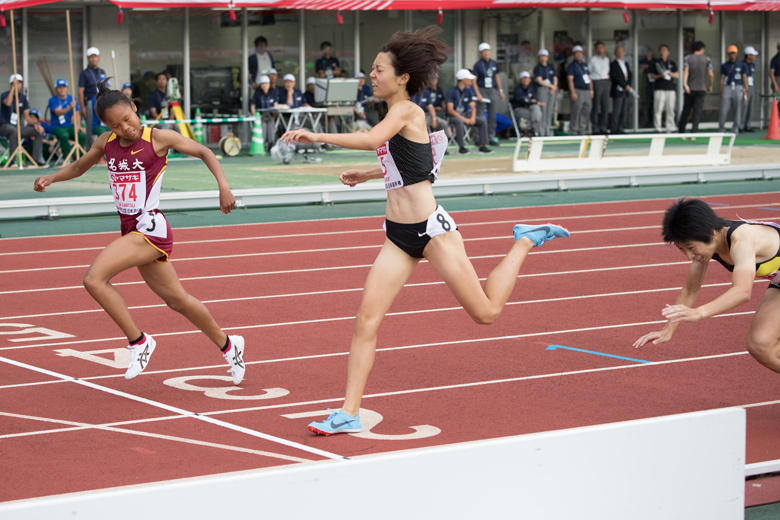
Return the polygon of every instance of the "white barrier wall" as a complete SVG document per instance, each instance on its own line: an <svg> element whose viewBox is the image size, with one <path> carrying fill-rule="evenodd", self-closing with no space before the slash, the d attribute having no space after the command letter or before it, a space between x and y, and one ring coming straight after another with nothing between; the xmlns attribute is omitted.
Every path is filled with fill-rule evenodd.
<svg viewBox="0 0 780 520"><path fill-rule="evenodd" d="M342 461L327 461L275 470L267 470L86 493L0 505L0 519L56 519L61 518L131 520L146 518L185 518L189 520L228 518L307 519L320 518L423 519L481 519L496 518L603 520L670 520L679 519L736 520L744 517L745 433L745 409L732 408L393 453Z"/></svg>

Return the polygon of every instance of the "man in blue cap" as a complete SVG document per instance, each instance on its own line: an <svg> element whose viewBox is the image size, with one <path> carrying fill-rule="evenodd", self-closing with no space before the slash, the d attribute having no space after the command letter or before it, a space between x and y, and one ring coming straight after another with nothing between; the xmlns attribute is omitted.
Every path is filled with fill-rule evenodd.
<svg viewBox="0 0 780 520"><path fill-rule="evenodd" d="M80 107L76 100L68 92L68 85L66 79L58 79L55 84L55 89L56 95L51 97L48 102L50 117L51 133L60 143L62 152L65 157L70 153L71 147L70 140L75 140L75 128L72 119L74 111L80 111ZM79 132L79 143L84 147L84 135Z"/></svg>
<svg viewBox="0 0 780 520"><path fill-rule="evenodd" d="M30 108L27 98L22 92L23 77L19 74L12 74L9 79L9 90L0 95L0 136L8 138L9 152L13 153L18 147L18 130L22 138L29 137L33 142L33 159L39 165L45 164L41 157L44 130L39 121L30 114ZM17 130L18 117L30 124ZM13 101L18 93L18 113Z"/></svg>

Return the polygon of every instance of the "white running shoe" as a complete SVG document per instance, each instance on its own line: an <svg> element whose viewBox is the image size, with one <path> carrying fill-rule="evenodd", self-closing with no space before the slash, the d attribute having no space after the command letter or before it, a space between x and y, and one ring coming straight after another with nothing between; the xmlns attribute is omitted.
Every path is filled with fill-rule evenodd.
<svg viewBox="0 0 780 520"><path fill-rule="evenodd" d="M245 344L243 336L228 336L231 344L230 350L223 355L223 356L231 367L229 371L232 374L234 385L239 385L243 379L245 372L245 366L243 358Z"/></svg>
<svg viewBox="0 0 780 520"><path fill-rule="evenodd" d="M128 347L131 352L131 361L125 376L128 380L132 379L142 372L146 367L150 357L156 346L156 342L149 334L145 334L145 340L137 345Z"/></svg>

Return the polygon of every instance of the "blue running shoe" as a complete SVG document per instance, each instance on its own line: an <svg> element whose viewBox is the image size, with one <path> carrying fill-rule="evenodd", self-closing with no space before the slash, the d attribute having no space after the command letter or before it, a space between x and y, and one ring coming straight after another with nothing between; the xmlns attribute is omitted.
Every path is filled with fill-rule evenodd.
<svg viewBox="0 0 780 520"><path fill-rule="evenodd" d="M353 417L340 410L334 411L329 409L330 414L327 419L321 422L312 422L307 428L314 433L327 436L340 433L359 433L363 430L359 418L359 414Z"/></svg>
<svg viewBox="0 0 780 520"><path fill-rule="evenodd" d="M515 241L519 240L523 237L527 237L533 242L534 246L539 247L545 242L549 241L557 237L563 238L571 236L569 231L562 227L548 223L541 225L523 225L521 224L515 225L513 230Z"/></svg>

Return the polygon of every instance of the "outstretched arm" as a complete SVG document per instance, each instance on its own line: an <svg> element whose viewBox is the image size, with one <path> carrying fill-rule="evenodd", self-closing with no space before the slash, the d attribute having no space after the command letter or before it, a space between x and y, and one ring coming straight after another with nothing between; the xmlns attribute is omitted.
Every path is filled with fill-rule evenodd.
<svg viewBox="0 0 780 520"><path fill-rule="evenodd" d="M704 277L708 265L694 261L691 265L686 281L681 290L674 306L666 305L662 311L662 315L670 308L681 306L689 307L694 304L700 292ZM678 325L680 321L671 321L667 316L663 316L669 320L661 330L648 333L639 338L633 345L635 347L640 347L652 341L653 345L669 341Z"/></svg>
<svg viewBox="0 0 780 520"><path fill-rule="evenodd" d="M320 142L346 148L362 150L376 150L396 134L400 132L412 119L417 111L421 110L417 105L411 102L400 102L392 106L383 120L368 132L362 133L314 133L304 129L300 129L286 132L281 138L288 144L294 141L304 143Z"/></svg>
<svg viewBox="0 0 780 520"><path fill-rule="evenodd" d="M201 159L214 176L217 181L219 189L220 206L221 212L227 214L235 207L235 201L221 166L216 157L210 149L202 145L191 139L187 138L172 130L160 129L156 129L153 134L153 139L156 153L160 155L167 153L169 149L173 149L199 159Z"/></svg>
<svg viewBox="0 0 780 520"><path fill-rule="evenodd" d="M34 182L34 190L40 192L45 192L45 188L55 182L66 181L80 176L84 173L98 161L103 154L107 139L111 132L106 132L97 139L88 152L77 160L72 162L56 172L48 176L36 178Z"/></svg>

